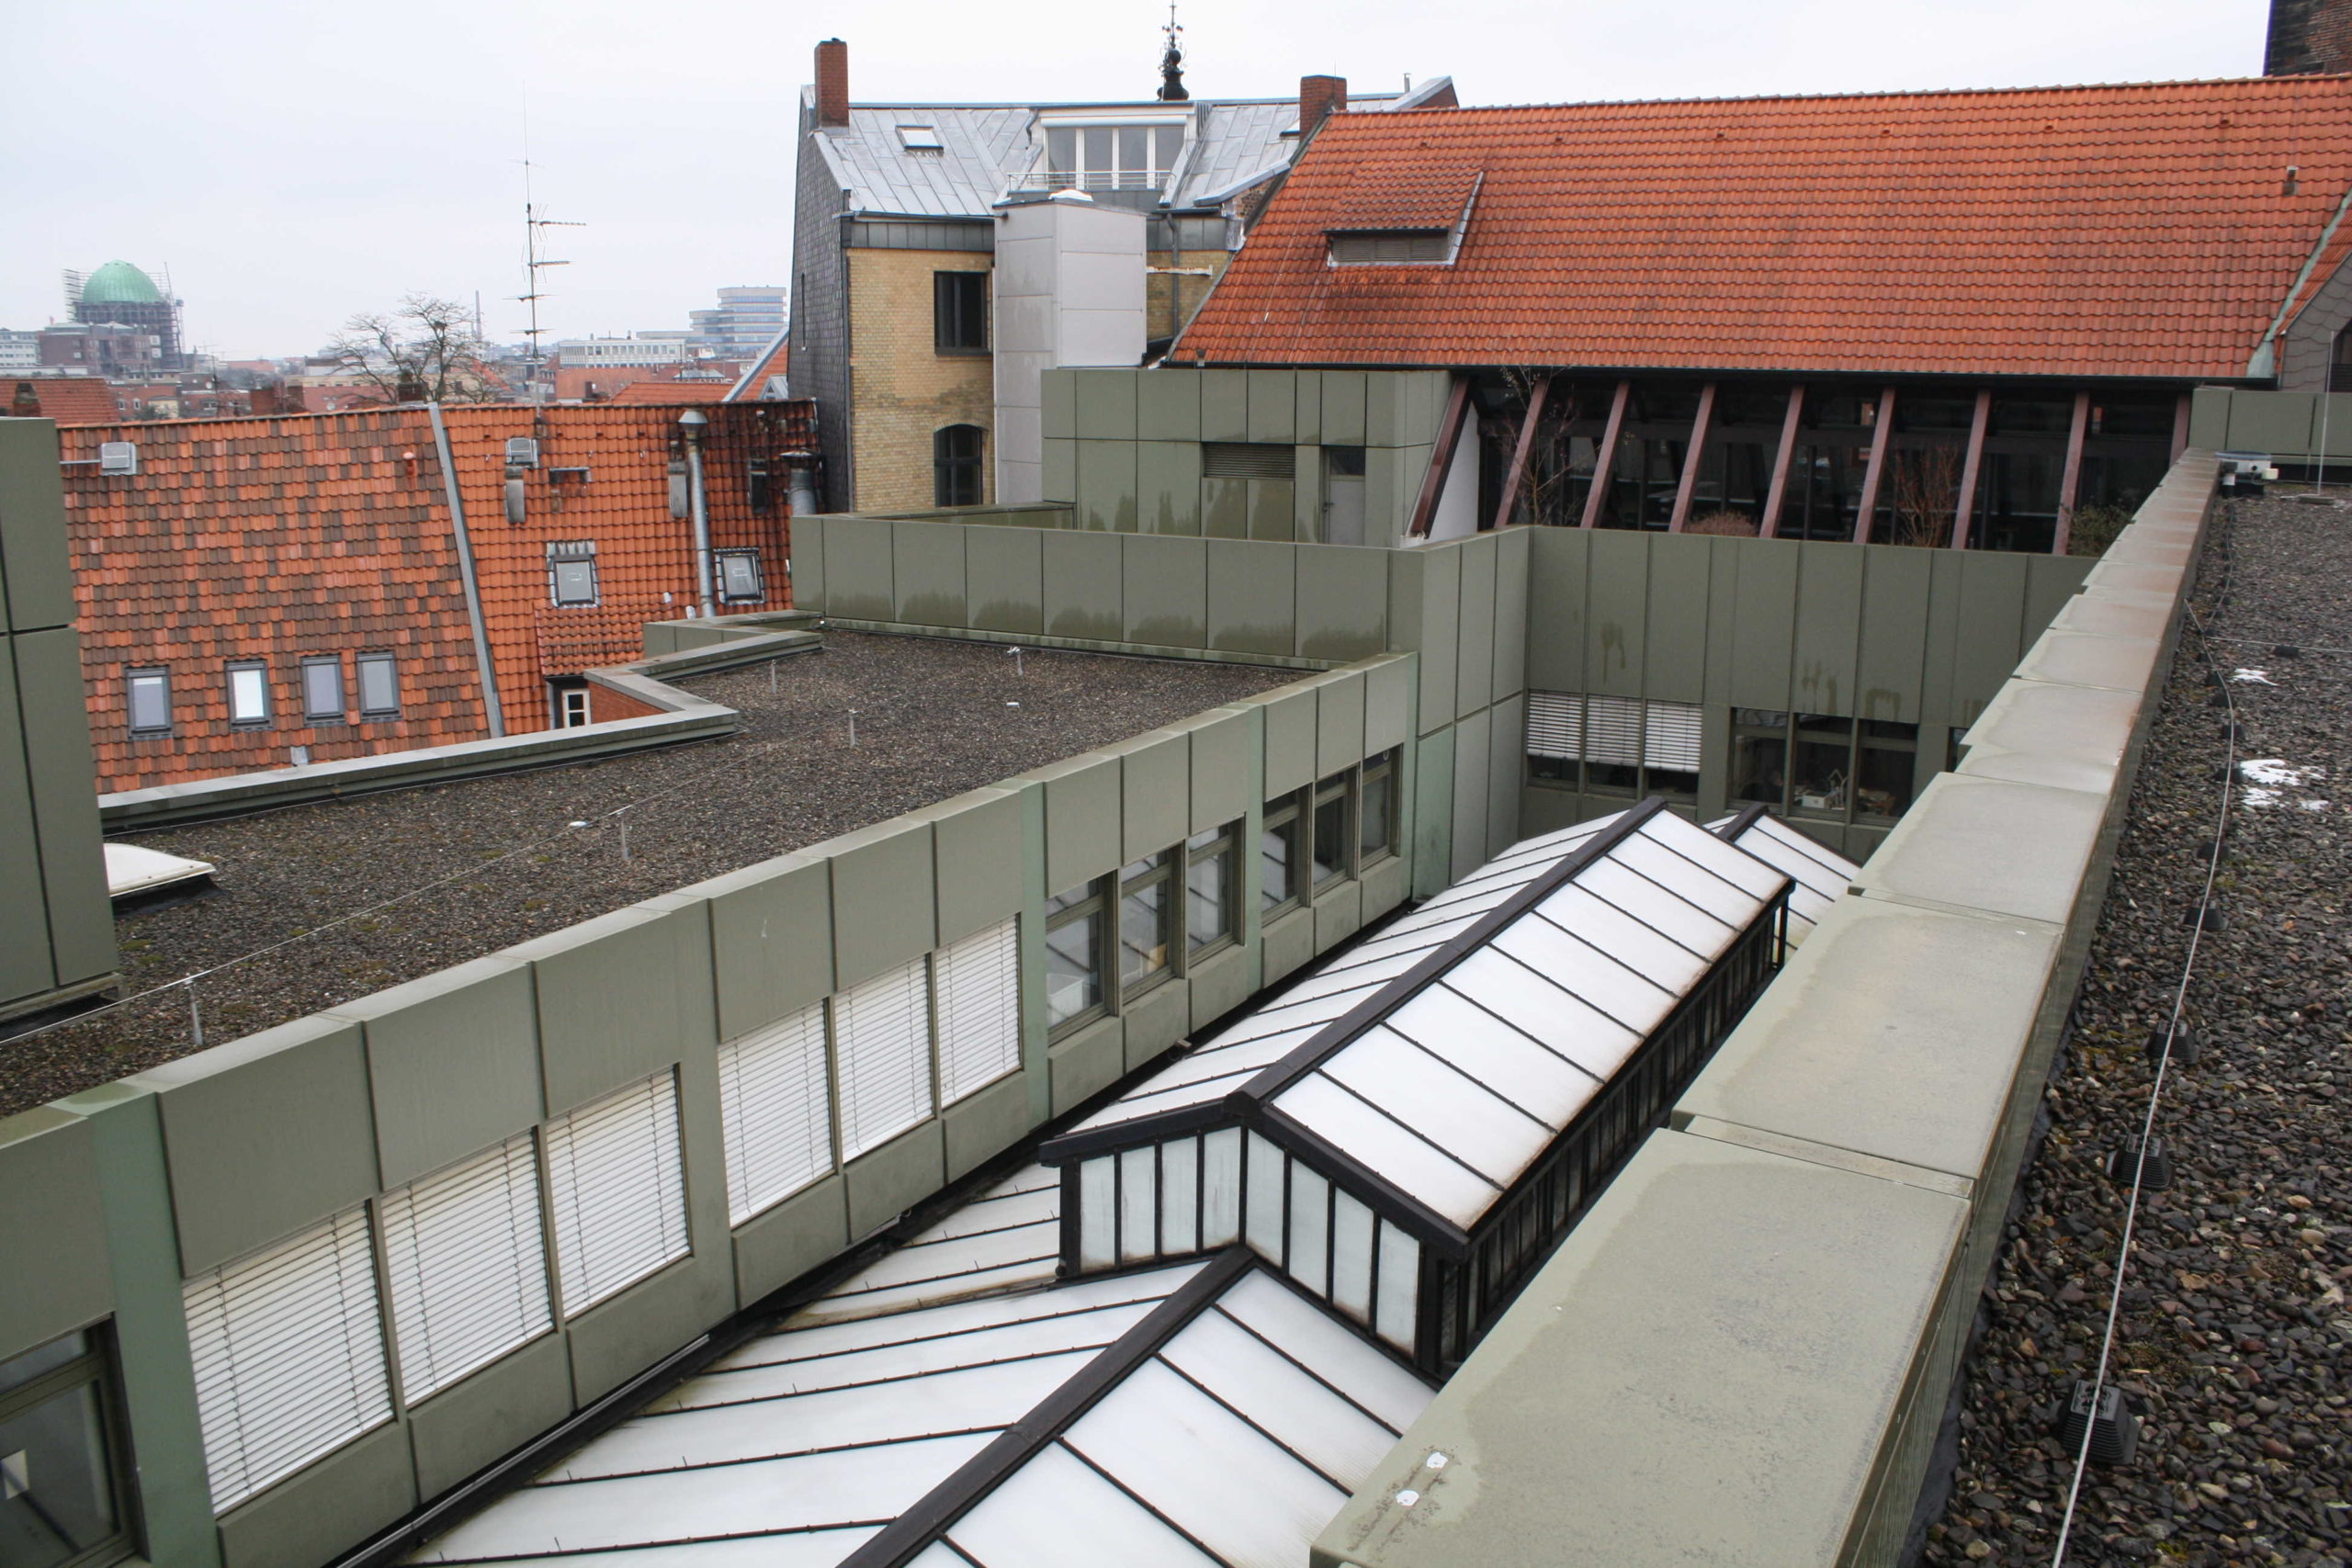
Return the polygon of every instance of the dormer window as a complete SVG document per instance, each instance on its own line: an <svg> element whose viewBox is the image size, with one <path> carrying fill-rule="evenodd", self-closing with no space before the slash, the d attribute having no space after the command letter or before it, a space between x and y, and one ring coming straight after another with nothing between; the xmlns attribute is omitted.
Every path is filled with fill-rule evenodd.
<svg viewBox="0 0 2352 1568"><path fill-rule="evenodd" d="M1417 175L1409 178L1375 178L1360 185L1340 205L1326 231L1329 265L1335 266L1380 265L1450 265L1458 255L1483 175L1471 170Z"/></svg>
<svg viewBox="0 0 2352 1568"><path fill-rule="evenodd" d="M1157 123L1099 119L1088 124L1057 119L1044 126L1046 154L1043 165L1023 182L1033 188L1076 189L1089 192L1120 189L1158 190L1164 186L1175 165L1186 131L1186 122Z"/></svg>
<svg viewBox="0 0 2352 1568"><path fill-rule="evenodd" d="M896 129L903 148L910 152L944 152L944 143L939 137L934 126L926 124L899 124Z"/></svg>

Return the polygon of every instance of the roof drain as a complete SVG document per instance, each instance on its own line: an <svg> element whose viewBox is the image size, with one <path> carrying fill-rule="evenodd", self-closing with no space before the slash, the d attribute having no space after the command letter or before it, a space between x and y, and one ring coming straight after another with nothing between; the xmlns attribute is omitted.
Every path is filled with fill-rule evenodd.
<svg viewBox="0 0 2352 1568"><path fill-rule="evenodd" d="M453 526L463 591L465 595L490 737L498 739L506 734L474 566L474 558L440 403L429 401L426 405L434 434L445 494Z"/></svg>

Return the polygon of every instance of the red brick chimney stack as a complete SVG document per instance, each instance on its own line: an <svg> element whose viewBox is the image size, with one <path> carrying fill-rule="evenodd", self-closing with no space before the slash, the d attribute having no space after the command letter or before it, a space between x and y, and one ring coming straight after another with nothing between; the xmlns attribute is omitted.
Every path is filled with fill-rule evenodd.
<svg viewBox="0 0 2352 1568"><path fill-rule="evenodd" d="M816 82L816 119L819 126L846 126L849 122L850 97L846 43L838 38L819 42L815 54Z"/></svg>
<svg viewBox="0 0 2352 1568"><path fill-rule="evenodd" d="M1329 114L1346 110L1348 105L1347 84L1343 77L1326 75L1310 75L1300 78L1299 131L1302 137L1310 135Z"/></svg>

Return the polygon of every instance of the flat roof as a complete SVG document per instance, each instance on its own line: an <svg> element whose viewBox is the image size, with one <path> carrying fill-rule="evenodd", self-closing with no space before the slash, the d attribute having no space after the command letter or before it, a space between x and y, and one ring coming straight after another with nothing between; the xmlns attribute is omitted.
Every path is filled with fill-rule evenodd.
<svg viewBox="0 0 2352 1568"><path fill-rule="evenodd" d="M743 713L746 728L729 740L127 835L141 846L216 866L217 896L124 919L117 929L127 996L243 959L196 986L206 1043L218 1044L498 951L663 893L862 828L1300 678L1302 671L1025 648L1019 661L997 644L830 631L821 652L674 682ZM187 988L178 988L0 1046L0 1117L189 1055L196 1049Z"/></svg>

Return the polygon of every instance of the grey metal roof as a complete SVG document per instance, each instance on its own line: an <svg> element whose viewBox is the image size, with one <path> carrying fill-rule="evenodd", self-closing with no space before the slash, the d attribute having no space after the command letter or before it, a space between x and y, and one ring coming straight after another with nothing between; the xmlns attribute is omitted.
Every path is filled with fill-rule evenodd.
<svg viewBox="0 0 2352 1568"><path fill-rule="evenodd" d="M986 218L1017 177L1031 171L1043 149L1035 129L1040 111L1146 107L1134 104L1062 105L853 105L847 127L820 127L812 133L853 212L895 217ZM1193 116L1193 134L1168 196L1171 207L1222 194L1284 165L1295 143L1282 134L1297 123L1295 99L1212 101L1160 106ZM1410 95L1379 94L1351 96L1351 112L1380 112L1419 101L1447 83L1439 76ZM910 152L897 134L899 125L929 125L944 145L939 152Z"/></svg>

